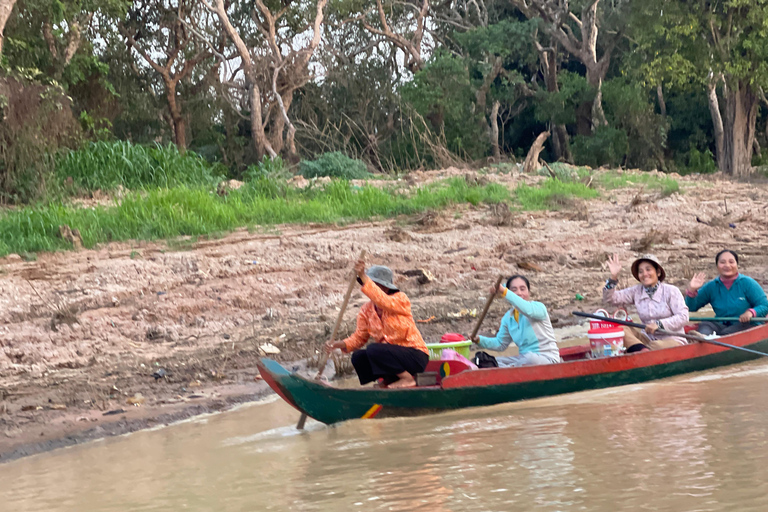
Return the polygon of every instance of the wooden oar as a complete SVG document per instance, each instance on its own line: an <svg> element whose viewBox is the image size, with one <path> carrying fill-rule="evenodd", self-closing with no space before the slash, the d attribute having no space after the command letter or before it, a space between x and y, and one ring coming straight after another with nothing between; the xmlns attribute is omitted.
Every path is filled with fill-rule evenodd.
<svg viewBox="0 0 768 512"><path fill-rule="evenodd" d="M344 297L337 320L334 326L329 342L332 344L336 337L352 292L355 286L357 280L357 276L353 270L349 280L349 285ZM318 368L318 372L315 377L315 379L319 379L322 375L325 369L330 354L323 346L323 351ZM302 413L296 428L300 430L304 428L307 417L306 413ZM366 255L366 251L362 250L358 259L363 260Z"/></svg>
<svg viewBox="0 0 768 512"><path fill-rule="evenodd" d="M740 321L740 317L690 317L689 320L692 321L705 321L722 322L729 321L733 322L736 321ZM768 317L754 317L749 320L749 322L768 322Z"/></svg>
<svg viewBox="0 0 768 512"><path fill-rule="evenodd" d="M656 329L656 333L673 337L682 337L694 341L712 344L736 350L740 350L745 352L768 357L768 353L761 352L746 348L725 343L715 340L688 334L673 333L662 329ZM641 329L645 329L645 325L611 318L593 314L576 311L572 315L595 319L604 322L612 323Z"/></svg>
<svg viewBox="0 0 768 512"><path fill-rule="evenodd" d="M470 336L470 340L474 340L478 333L482 323L496 295L496 291L504 278L501 274L495 283L494 292L490 294L483 309L481 313L478 317L476 324Z"/></svg>

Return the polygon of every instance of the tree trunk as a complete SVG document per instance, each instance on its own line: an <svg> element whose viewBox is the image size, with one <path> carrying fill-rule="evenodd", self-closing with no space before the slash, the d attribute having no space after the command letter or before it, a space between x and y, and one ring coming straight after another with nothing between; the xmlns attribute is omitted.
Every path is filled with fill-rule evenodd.
<svg viewBox="0 0 768 512"><path fill-rule="evenodd" d="M7 22L10 16L14 6L17 0L0 0L0 57L2 54L4 39L4 29Z"/></svg>
<svg viewBox="0 0 768 512"><path fill-rule="evenodd" d="M248 91L249 99L250 115L252 139L256 150L259 161L267 154L271 158L275 158L277 154L272 147L266 136L263 125L262 118L261 96L259 87L249 79Z"/></svg>
<svg viewBox="0 0 768 512"><path fill-rule="evenodd" d="M661 115L666 118L667 112L666 105L663 92L663 88L661 83L658 83L656 91Z"/></svg>
<svg viewBox="0 0 768 512"><path fill-rule="evenodd" d="M550 131L545 131L538 135L530 149L523 165L523 173L529 174L538 170L539 166L539 156L543 148L544 143L550 135Z"/></svg>
<svg viewBox="0 0 768 512"><path fill-rule="evenodd" d="M547 92L554 93L559 92L559 86L557 80L557 75L558 71L557 64L557 49L552 50L551 55L549 51L545 49L535 40L536 47L539 53L540 63L544 75ZM563 160L567 162L572 162L572 156L570 152L569 141L567 131L565 125L555 125L552 140L555 157L559 160Z"/></svg>
<svg viewBox="0 0 768 512"><path fill-rule="evenodd" d="M600 126L607 126L607 122L602 105L602 84L605 72L604 71L596 70L590 71L588 67L587 74L587 80L591 86L595 89L596 93L591 105L590 111L592 130Z"/></svg>
<svg viewBox="0 0 768 512"><path fill-rule="evenodd" d="M581 60L587 69L586 76L588 83L595 88L596 94L590 109L592 130L598 127L607 125L602 105L602 83L607 72L610 59L610 52L607 52L598 62L597 55L597 40L598 36L597 11L599 0L595 0L582 10L581 30L582 34L582 55Z"/></svg>
<svg viewBox="0 0 768 512"><path fill-rule="evenodd" d="M174 142L181 152L185 151L187 147L186 136L186 130L185 121L176 97L176 84L171 80L167 80L165 84L170 116L174 138Z"/></svg>
<svg viewBox="0 0 768 512"><path fill-rule="evenodd" d="M723 122L719 106L716 88L719 77L715 77L708 82L707 87L708 104L713 124L717 164L718 168L725 173L725 157L723 144L724 138L724 133Z"/></svg>
<svg viewBox="0 0 768 512"><path fill-rule="evenodd" d="M755 136L758 101L757 96L747 83L736 81L732 84L726 84L725 97L724 137L723 141L724 165L723 172L733 176L742 176L751 172L751 159L753 151L753 143Z"/></svg>
<svg viewBox="0 0 768 512"><path fill-rule="evenodd" d="M500 161L501 156L499 138L499 132L498 117L500 105L500 100L495 100L493 104L490 116L491 136L492 153L493 157L496 162Z"/></svg>

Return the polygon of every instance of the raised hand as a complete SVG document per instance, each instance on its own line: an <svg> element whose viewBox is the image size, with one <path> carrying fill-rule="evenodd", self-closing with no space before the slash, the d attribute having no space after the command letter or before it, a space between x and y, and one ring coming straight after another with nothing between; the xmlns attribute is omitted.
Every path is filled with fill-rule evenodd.
<svg viewBox="0 0 768 512"><path fill-rule="evenodd" d="M608 260L608 266L612 279L617 280L622 269L622 265L620 260L618 254L613 254L615 255L610 256Z"/></svg>
<svg viewBox="0 0 768 512"><path fill-rule="evenodd" d="M505 287L501 284L499 284L498 288L496 288L492 286L490 289L490 294L497 296L495 297L500 297L503 295Z"/></svg>
<svg viewBox="0 0 768 512"><path fill-rule="evenodd" d="M689 289L692 291L696 291L702 287L706 281L707 277L705 273L699 272L694 275L689 284Z"/></svg>
<svg viewBox="0 0 768 512"><path fill-rule="evenodd" d="M365 262L361 259L359 259L354 266L354 270L356 274L364 284L368 280L365 272L366 270Z"/></svg>

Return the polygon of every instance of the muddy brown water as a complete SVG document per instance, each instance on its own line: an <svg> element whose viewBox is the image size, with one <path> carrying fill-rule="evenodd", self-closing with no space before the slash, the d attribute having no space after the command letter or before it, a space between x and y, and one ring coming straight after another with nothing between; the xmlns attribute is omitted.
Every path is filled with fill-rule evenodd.
<svg viewBox="0 0 768 512"><path fill-rule="evenodd" d="M307 431L299 434L293 427L299 414L277 398L228 412L162 428L34 456L0 466L0 511L286 511L497 511L520 510L565 511L763 511L768 507L768 446L767 425L768 362L762 361L657 382L417 418L351 421L331 428L309 421Z"/></svg>

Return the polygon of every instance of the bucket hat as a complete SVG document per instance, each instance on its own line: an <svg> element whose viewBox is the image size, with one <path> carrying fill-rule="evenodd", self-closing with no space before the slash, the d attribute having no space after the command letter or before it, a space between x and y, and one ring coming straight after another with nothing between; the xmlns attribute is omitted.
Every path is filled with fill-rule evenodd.
<svg viewBox="0 0 768 512"><path fill-rule="evenodd" d="M366 275L374 282L391 290L399 291L398 287L393 284L393 273L391 269L385 266L377 265L373 265L366 270Z"/></svg>
<svg viewBox="0 0 768 512"><path fill-rule="evenodd" d="M659 275L659 282L663 282L666 276L665 270L658 260L655 256L650 254L646 254L638 258L632 263L631 268L631 272L635 279L639 281L638 272L639 265L644 261L647 261L654 265Z"/></svg>

